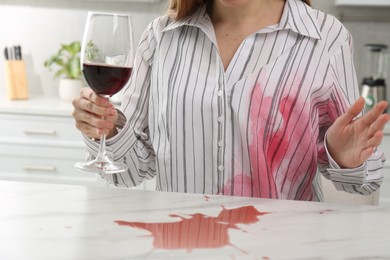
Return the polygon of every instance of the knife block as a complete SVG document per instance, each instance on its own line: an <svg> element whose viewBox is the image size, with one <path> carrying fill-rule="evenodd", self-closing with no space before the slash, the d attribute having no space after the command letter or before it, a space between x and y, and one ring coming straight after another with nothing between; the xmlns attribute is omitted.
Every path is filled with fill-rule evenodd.
<svg viewBox="0 0 390 260"><path fill-rule="evenodd" d="M21 60L9 60L5 62L6 81L8 98L12 100L19 99L28 99L29 97L27 81L25 63Z"/></svg>

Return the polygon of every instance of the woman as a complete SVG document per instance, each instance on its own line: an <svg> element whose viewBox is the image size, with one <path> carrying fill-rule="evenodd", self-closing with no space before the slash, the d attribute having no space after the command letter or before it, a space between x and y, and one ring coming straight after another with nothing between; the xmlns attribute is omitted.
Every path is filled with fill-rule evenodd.
<svg viewBox="0 0 390 260"><path fill-rule="evenodd" d="M359 95L352 57L352 39L347 30L333 17L311 8L309 1L291 0L171 0L169 13L151 22L145 31L139 45L131 81L125 92L122 104L123 113L118 113L108 101L99 97L89 89L83 89L80 97L73 101L76 127L85 135L85 140L92 155L96 154L98 142L92 141L104 130L110 138L107 144L115 159L125 161L131 170L123 174L101 177L118 186L134 186L151 177L157 175L157 190L299 200L320 200L320 193L315 181L317 170L334 182L337 189L354 193L369 194L378 188L382 180L383 154L376 150L382 139L384 126L390 117L382 112L387 105L384 101L364 116L356 120L364 105L364 100Z"/></svg>

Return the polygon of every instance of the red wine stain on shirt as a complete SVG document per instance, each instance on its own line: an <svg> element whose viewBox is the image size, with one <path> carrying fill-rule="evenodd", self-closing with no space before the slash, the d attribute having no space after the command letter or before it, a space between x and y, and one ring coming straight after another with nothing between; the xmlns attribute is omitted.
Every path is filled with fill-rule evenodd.
<svg viewBox="0 0 390 260"><path fill-rule="evenodd" d="M258 222L258 216L268 214L268 212L260 212L253 206L245 206L240 208L230 209L223 208L217 217L212 217L198 213L189 215L189 219L171 213L170 217L180 218L180 221L174 222L156 223L134 222L130 222L119 220L113 221L119 225L142 229L149 231L153 239L153 248L174 250L175 249L185 249L190 252L192 250L198 248L220 248L228 245L239 249L231 244L228 233L228 229L240 229L236 224L244 224L248 225ZM248 253L241 250L239 250L244 253Z"/></svg>
<svg viewBox="0 0 390 260"><path fill-rule="evenodd" d="M248 173L235 172L234 177L244 173L247 177L227 181L234 184L234 189L230 188L227 192L235 191L233 194L223 193L227 195L239 195L249 189L251 197L276 198L307 200L313 200L312 182L317 170L317 160L318 142L314 137L318 135L318 128L314 127L319 124L313 120L313 112L307 99L306 94L300 93L302 82L299 75L295 75L293 79L286 79L286 85L281 88L283 92L275 92L273 96L265 91L266 87L259 83L256 84L250 97L249 152L251 166Z"/></svg>

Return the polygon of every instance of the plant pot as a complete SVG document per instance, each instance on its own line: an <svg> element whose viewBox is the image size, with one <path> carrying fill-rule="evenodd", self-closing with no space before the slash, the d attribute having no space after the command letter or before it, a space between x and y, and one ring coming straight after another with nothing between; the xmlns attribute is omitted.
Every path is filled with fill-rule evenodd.
<svg viewBox="0 0 390 260"><path fill-rule="evenodd" d="M59 95L60 99L67 101L72 101L76 96L77 98L80 94L80 90L83 86L84 88L84 83L82 80L68 79L60 79L59 86Z"/></svg>

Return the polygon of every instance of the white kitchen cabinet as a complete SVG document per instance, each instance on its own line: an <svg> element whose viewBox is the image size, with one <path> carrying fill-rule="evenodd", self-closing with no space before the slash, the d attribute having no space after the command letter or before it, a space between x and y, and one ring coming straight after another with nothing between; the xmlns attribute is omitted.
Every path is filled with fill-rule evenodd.
<svg viewBox="0 0 390 260"><path fill-rule="evenodd" d="M105 187L109 185L97 174L77 170L74 166L75 162L86 159L87 155L86 149L81 134L76 128L71 114L73 109L71 103L62 101L55 97L34 96L28 100L23 100L11 101L0 98L0 179L5 180L12 180L38 182L66 184L77 184L91 186L100 186ZM153 181L146 181L135 189L141 189L154 190L155 185Z"/></svg>
<svg viewBox="0 0 390 260"><path fill-rule="evenodd" d="M1 124L0 133L0 179L40 182L52 183L79 184L91 186L105 186L105 183L98 175L76 170L73 165L78 160L83 160L86 156L85 150L81 135L75 128L73 119L71 117L72 108L70 103L58 100L55 98L34 97L28 100L21 100L15 101L1 100L0 107L0 120Z"/></svg>
<svg viewBox="0 0 390 260"><path fill-rule="evenodd" d="M390 0L336 0L335 3L336 5L341 6L390 6Z"/></svg>

